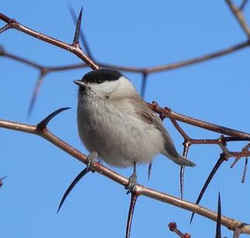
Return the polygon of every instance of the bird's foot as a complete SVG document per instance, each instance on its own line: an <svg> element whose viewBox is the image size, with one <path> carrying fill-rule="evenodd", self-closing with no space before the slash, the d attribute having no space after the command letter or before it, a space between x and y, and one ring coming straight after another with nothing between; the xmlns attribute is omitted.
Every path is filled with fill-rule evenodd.
<svg viewBox="0 0 250 238"><path fill-rule="evenodd" d="M95 161L98 157L98 153L94 151L95 152L91 152L87 157L88 163L87 164L87 168L86 166L87 170L91 170L93 173L94 171L92 168L92 166Z"/></svg>
<svg viewBox="0 0 250 238"><path fill-rule="evenodd" d="M137 183L137 178L136 174L133 173L129 178L129 182L127 186L126 187L127 191L128 189L127 194L132 193L135 191L135 187Z"/></svg>
<svg viewBox="0 0 250 238"><path fill-rule="evenodd" d="M136 166L136 162L134 162L133 167L133 172L131 176L129 178L129 182L127 186L126 187L127 191L128 189L127 194L129 193L133 193L135 192L135 188L137 183Z"/></svg>

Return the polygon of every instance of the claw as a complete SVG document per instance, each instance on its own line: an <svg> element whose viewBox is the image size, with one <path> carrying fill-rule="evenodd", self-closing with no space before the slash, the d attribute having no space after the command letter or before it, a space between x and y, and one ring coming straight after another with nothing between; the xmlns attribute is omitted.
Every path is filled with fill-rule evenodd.
<svg viewBox="0 0 250 238"><path fill-rule="evenodd" d="M92 165L94 162L98 157L98 153L96 152L90 152L92 153L88 155L87 159L88 161L87 168L93 172L95 171L93 170L92 169Z"/></svg>
<svg viewBox="0 0 250 238"><path fill-rule="evenodd" d="M126 187L127 191L128 189L127 194L131 193L135 193L135 187L137 183L136 167L136 162L134 162L133 167L133 172L131 176L129 178L129 182L127 186Z"/></svg>

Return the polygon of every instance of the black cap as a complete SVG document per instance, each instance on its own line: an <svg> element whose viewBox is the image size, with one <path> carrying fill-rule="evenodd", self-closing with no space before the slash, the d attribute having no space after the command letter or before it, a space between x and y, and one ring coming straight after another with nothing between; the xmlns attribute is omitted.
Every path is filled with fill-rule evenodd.
<svg viewBox="0 0 250 238"><path fill-rule="evenodd" d="M122 75L119 71L112 70L108 69L98 69L100 70L96 70L89 72L83 76L82 81L90 83L102 83L106 81L114 81L119 79Z"/></svg>

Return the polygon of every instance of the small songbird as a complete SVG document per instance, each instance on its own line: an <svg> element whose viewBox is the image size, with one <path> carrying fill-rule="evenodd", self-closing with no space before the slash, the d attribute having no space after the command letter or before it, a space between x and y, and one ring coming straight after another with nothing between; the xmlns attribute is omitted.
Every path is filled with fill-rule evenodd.
<svg viewBox="0 0 250 238"><path fill-rule="evenodd" d="M112 166L123 167L133 166L138 163L150 163L155 156L160 153L164 155L177 164L184 166L195 166L194 163L179 155L169 134L163 125L160 119L147 105L138 93L130 81L124 76L120 72L108 69L100 69L89 72L80 80L73 81L79 86L77 115L79 136L89 152L97 152L100 158Z"/></svg>
<svg viewBox="0 0 250 238"><path fill-rule="evenodd" d="M169 134L164 127L160 119L147 105L136 91L131 82L124 76L120 72L108 69L98 69L85 74L82 80L73 81L79 86L77 115L79 136L90 153L88 158L92 158L96 155L110 165L118 167L126 167L133 166L133 171L129 181L128 189L131 190L136 182L136 164L143 163L147 163L151 165L153 159L156 155L161 153L177 164L183 166L196 166L193 162L179 155ZM65 199L77 182L89 171L88 166L75 178L64 194L59 204L58 211L59 211ZM149 176L150 174L150 166L149 167Z"/></svg>

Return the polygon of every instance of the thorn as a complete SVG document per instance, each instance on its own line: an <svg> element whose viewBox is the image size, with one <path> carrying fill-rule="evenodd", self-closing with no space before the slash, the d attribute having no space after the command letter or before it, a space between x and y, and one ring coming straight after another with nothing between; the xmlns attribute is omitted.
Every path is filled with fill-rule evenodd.
<svg viewBox="0 0 250 238"><path fill-rule="evenodd" d="M7 30L11 28L10 24L7 24L1 28L0 29L0 34Z"/></svg>
<svg viewBox="0 0 250 238"><path fill-rule="evenodd" d="M243 0L241 4L238 9L241 11L243 11L248 1L249 0Z"/></svg>
<svg viewBox="0 0 250 238"><path fill-rule="evenodd" d="M0 45L0 56L1 56L5 55L5 51L3 46Z"/></svg>
<svg viewBox="0 0 250 238"><path fill-rule="evenodd" d="M152 160L149 164L148 169L148 182L150 180L152 168Z"/></svg>
<svg viewBox="0 0 250 238"><path fill-rule="evenodd" d="M180 181L179 179L180 183L180 192L181 200L183 200L184 188L184 180L185 166L181 166L180 169Z"/></svg>
<svg viewBox="0 0 250 238"><path fill-rule="evenodd" d="M43 81L43 76L45 75L40 74L40 75L37 81L36 80L36 84L33 91L31 99L28 110L27 117L29 118L33 110L37 97Z"/></svg>
<svg viewBox="0 0 250 238"><path fill-rule="evenodd" d="M77 46L75 47L79 47L79 38L81 27L82 14L83 8L81 8L77 21L76 26L74 38L72 45Z"/></svg>
<svg viewBox="0 0 250 238"><path fill-rule="evenodd" d="M230 168L233 168L240 159L241 158L235 158L235 159L231 165Z"/></svg>
<svg viewBox="0 0 250 238"><path fill-rule="evenodd" d="M144 98L145 94L147 79L147 74L143 73L142 76L141 92L141 97Z"/></svg>
<svg viewBox="0 0 250 238"><path fill-rule="evenodd" d="M242 183L246 182L245 181L247 170L248 159L246 156L245 161L244 168L241 182Z"/></svg>
<svg viewBox="0 0 250 238"><path fill-rule="evenodd" d="M218 200L217 215L216 230L216 238L221 238L221 203L220 192L218 195Z"/></svg>
<svg viewBox="0 0 250 238"><path fill-rule="evenodd" d="M131 227L134 211L135 206L138 196L136 193L132 192L131 193L131 198L129 210L127 222L126 231L126 238L129 238L130 236L131 231Z"/></svg>
<svg viewBox="0 0 250 238"><path fill-rule="evenodd" d="M195 203L196 204L198 205L202 198L209 184L217 171L221 165L225 160L224 156L225 156L223 152L220 157L214 166L203 186L197 199ZM190 219L190 224L191 224L195 213L193 212Z"/></svg>
<svg viewBox="0 0 250 238"><path fill-rule="evenodd" d="M83 177L89 172L91 171L91 167L87 167L81 171L69 186L64 193L62 198L59 204L57 211L58 214L65 200L74 187L81 179Z"/></svg>
<svg viewBox="0 0 250 238"><path fill-rule="evenodd" d="M50 121L51 120L57 115L63 111L66 110L71 109L71 107L66 107L58 109L49 115L44 119L40 122L38 123L36 127L38 131L41 131L45 129Z"/></svg>
<svg viewBox="0 0 250 238"><path fill-rule="evenodd" d="M92 53L91 52L89 45L84 33L82 32L84 31L80 31L80 36L82 43L83 46L86 52L86 53L89 57L90 58L94 61L95 61ZM77 21L77 17L75 13L75 12L71 6L69 6L69 9L74 23L78 22Z"/></svg>
<svg viewBox="0 0 250 238"><path fill-rule="evenodd" d="M3 180L7 178L7 176L3 176L5 177L0 178L0 186L1 188L3 184Z"/></svg>

